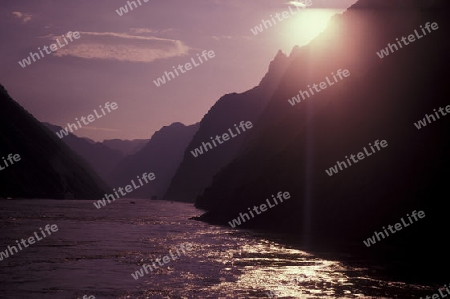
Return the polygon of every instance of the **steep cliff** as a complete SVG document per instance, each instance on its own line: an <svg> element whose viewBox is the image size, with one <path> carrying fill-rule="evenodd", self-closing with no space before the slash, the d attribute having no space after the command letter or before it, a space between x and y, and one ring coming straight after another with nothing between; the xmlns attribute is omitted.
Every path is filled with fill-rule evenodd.
<svg viewBox="0 0 450 299"><path fill-rule="evenodd" d="M450 156L450 143L446 134L450 127L450 116L443 116L418 130L414 124L429 114L450 104L450 95L447 85L450 78L448 71L450 44L448 40L450 28L448 16L450 6L448 1L361 0L341 15L334 17L325 31L308 45L298 51L255 127L254 137L236 159L221 170L205 193L197 202L197 206L209 210L203 217L207 221L226 224L248 208L265 202L266 198L280 191L290 191L290 199L244 223L240 227L264 228L298 233L304 245L326 244L325 248L346 246L370 257L378 256L380 260L402 261L403 272L422 277L431 275L437 263L444 268L450 266L445 251L435 236L444 233L449 205L443 196L449 176ZM362 242L384 226L398 222L414 211L424 210L426 217L420 224L414 224L368 248ZM322 82L340 69L349 71L350 76L292 106L288 101L313 84ZM388 146L380 151L331 175L324 171L361 151L377 140L386 140ZM410 34L416 35L415 41L401 47L382 58L376 53ZM420 28L428 22L438 24L439 28L424 34ZM427 257L418 260L417 254Z"/></svg>
<svg viewBox="0 0 450 299"><path fill-rule="evenodd" d="M71 133L61 139L61 140L71 148L75 152L87 161L89 164L104 181L110 173L124 157L124 154L117 150L112 149L100 142L96 142L81 138ZM60 132L63 128L47 123L42 123L54 133Z"/></svg>
<svg viewBox="0 0 450 299"><path fill-rule="evenodd" d="M6 158L9 154L20 155L20 160L0 171L0 197L23 198L36 198L59 199L67 198L84 199L95 199L100 198L107 191L105 183L98 177L82 159L65 145L56 135L46 128L30 114L10 97L4 87L0 84L0 144L1 156Z"/></svg>
<svg viewBox="0 0 450 299"><path fill-rule="evenodd" d="M209 110L200 123L200 128L189 144L184 154L184 158L165 196L166 200L194 202L197 196L203 193L204 189L211 184L212 178L221 168L225 166L233 160L247 138L253 134L254 128L251 129L217 146L216 148L196 157L190 152L201 146L203 142L211 142L210 138L227 133L230 128L234 131L234 125L238 124L242 121L249 121L254 124L270 98L279 82L281 77L289 63L289 59L280 50L275 58L270 64L268 72L261 81L259 85L248 91L240 94L235 93L226 95L219 99L213 107Z"/></svg>

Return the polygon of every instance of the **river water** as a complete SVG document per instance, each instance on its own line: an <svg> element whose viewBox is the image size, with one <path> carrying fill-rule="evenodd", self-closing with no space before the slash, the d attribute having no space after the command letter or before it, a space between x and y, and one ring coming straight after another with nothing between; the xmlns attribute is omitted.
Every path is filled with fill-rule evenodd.
<svg viewBox="0 0 450 299"><path fill-rule="evenodd" d="M0 262L0 298L16 299L51 298L95 298L287 298L420 298L419 294L434 293L432 288L381 279L370 276L371 269L346 265L340 262L320 258L311 253L285 245L279 241L284 236L216 226L188 219L203 214L190 204L143 200L124 200L115 201L98 210L91 201L49 200L0 200L0 224L1 232L0 251L4 251L8 245L16 245L15 240L28 238L47 224L57 224L58 231ZM185 242L193 243L193 249L178 259L136 280L130 275L156 257L166 255L177 246Z"/></svg>

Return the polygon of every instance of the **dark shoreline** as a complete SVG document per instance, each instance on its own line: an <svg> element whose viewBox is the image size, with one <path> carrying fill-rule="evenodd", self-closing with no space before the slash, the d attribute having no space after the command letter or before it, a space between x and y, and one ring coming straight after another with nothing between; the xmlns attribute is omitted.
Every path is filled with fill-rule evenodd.
<svg viewBox="0 0 450 299"><path fill-rule="evenodd" d="M240 227L239 231L249 231L263 234L267 238L293 248L309 252L320 258L341 262L352 267L359 268L363 267L368 269L374 277L386 280L395 280L407 283L420 284L429 287L430 290L438 288L449 282L442 280L446 278L444 274L436 273L429 273L427 269L420 269L415 265L411 265L407 256L403 255L404 249L398 246L393 246L383 243L372 245L373 248L378 247L376 251L366 247L361 240L360 244L358 243L345 243L335 240L323 240L315 239L312 243L307 245L303 242L298 240L303 236L299 234L281 231L276 229L244 228ZM206 212L200 216L188 218L191 220L201 221L209 224L230 228L230 226L210 217L210 213Z"/></svg>

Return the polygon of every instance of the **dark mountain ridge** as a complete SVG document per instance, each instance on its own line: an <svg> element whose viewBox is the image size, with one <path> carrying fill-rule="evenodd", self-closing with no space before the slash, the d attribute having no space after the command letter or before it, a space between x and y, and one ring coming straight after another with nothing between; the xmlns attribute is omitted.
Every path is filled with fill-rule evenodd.
<svg viewBox="0 0 450 299"><path fill-rule="evenodd" d="M152 137L142 149L133 155L125 157L111 172L107 180L111 186L117 187L129 184L130 180L134 179L137 175L141 175L145 172L149 173L153 172L157 178L149 184L141 187L133 191L129 196L135 198L149 198L154 195L161 199L167 189L170 182L181 162L186 147L199 127L199 123L187 126L181 123L174 123L168 126L165 126L155 133Z"/></svg>
<svg viewBox="0 0 450 299"><path fill-rule="evenodd" d="M280 50L270 64L268 72L262 79L259 85L246 92L240 94L234 93L225 95L218 100L203 118L200 123L200 127L185 151L183 160L172 181L164 199L177 201L194 202L196 197L203 193L204 189L212 183L212 178L221 168L225 166L234 158L246 139L253 134L253 128L196 157L190 152L202 146L202 142L211 142L210 138L228 132L228 128L234 130L234 124L238 124L242 121L249 121L254 124L272 94L287 66L290 60Z"/></svg>
<svg viewBox="0 0 450 299"><path fill-rule="evenodd" d="M108 147L113 150L117 150L121 152L124 156L126 156L134 154L140 150L146 145L149 140L150 139L136 139L132 140L112 139L107 139L109 140L104 140L100 143Z"/></svg>
<svg viewBox="0 0 450 299"><path fill-rule="evenodd" d="M99 199L108 188L105 184L90 168L84 161L61 141L56 135L46 128L29 113L10 97L4 87L0 84L0 147L3 155L14 154L20 154L21 160L10 166L0 172L0 197L60 199L66 198L85 199Z"/></svg>
<svg viewBox="0 0 450 299"><path fill-rule="evenodd" d="M245 227L262 228L299 234L303 246L315 246L320 244L323 248L345 250L394 265L413 280L443 280L443 275L435 271L436 263L445 268L450 266L444 246L431 246L437 242L436 232L447 226L447 211L449 204L442 198L448 178L450 144L446 136L450 126L450 118L443 117L419 130L413 125L435 109L450 105L450 92L446 86L450 78L446 67L450 61L449 23L448 18L450 3L446 1L361 0L344 13L333 18L326 31L308 45L290 55L293 59L255 127L254 134L238 157L216 175L212 184L196 202L196 206L208 210L202 219L226 225L249 207L260 204L279 191L290 191L291 199L241 225ZM414 210L425 212L426 218L368 248L362 242L385 226L399 222ZM321 82L339 69L351 71L349 77L292 107L287 101L311 84ZM376 140L386 140L389 146L330 177L325 171L350 154L356 154ZM381 59L375 54L398 38L412 34L427 22L437 22L440 28Z"/></svg>
<svg viewBox="0 0 450 299"><path fill-rule="evenodd" d="M69 132L68 135L63 137L61 140L65 143L75 152L87 161L89 164L97 173L102 179L106 181L107 177L110 173L124 157L124 154L117 150L114 150L100 142L91 142L85 138L81 138ZM59 132L63 129L58 126L47 123L42 123L54 133Z"/></svg>

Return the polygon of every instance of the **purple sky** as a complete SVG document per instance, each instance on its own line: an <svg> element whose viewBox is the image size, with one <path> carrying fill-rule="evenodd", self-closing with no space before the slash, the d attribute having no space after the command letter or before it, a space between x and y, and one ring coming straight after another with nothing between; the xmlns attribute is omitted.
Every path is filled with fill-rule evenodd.
<svg viewBox="0 0 450 299"><path fill-rule="evenodd" d="M322 29L328 16L344 10L357 0L313 0L313 5L256 35L249 31L272 15L288 10L288 0L232 0L148 1L120 17L115 11L128 2L123 0L88 0L67 1L45 0L26 0L18 1L6 0L0 4L0 29L2 40L0 44L0 80L12 97L39 120L62 126L75 122L75 118L85 117L105 102L117 102L118 109L75 132L79 136L84 136L97 140L116 138L128 139L149 138L157 130L174 122L181 122L188 125L199 121L215 102L226 93L245 91L257 85L266 72L269 64L279 49L288 54L294 45L303 45ZM81 38L23 68L17 63L28 57L29 53L54 43L54 38L70 31L80 31ZM158 87L152 82L174 66L187 63L204 50L213 50L216 57Z"/></svg>

